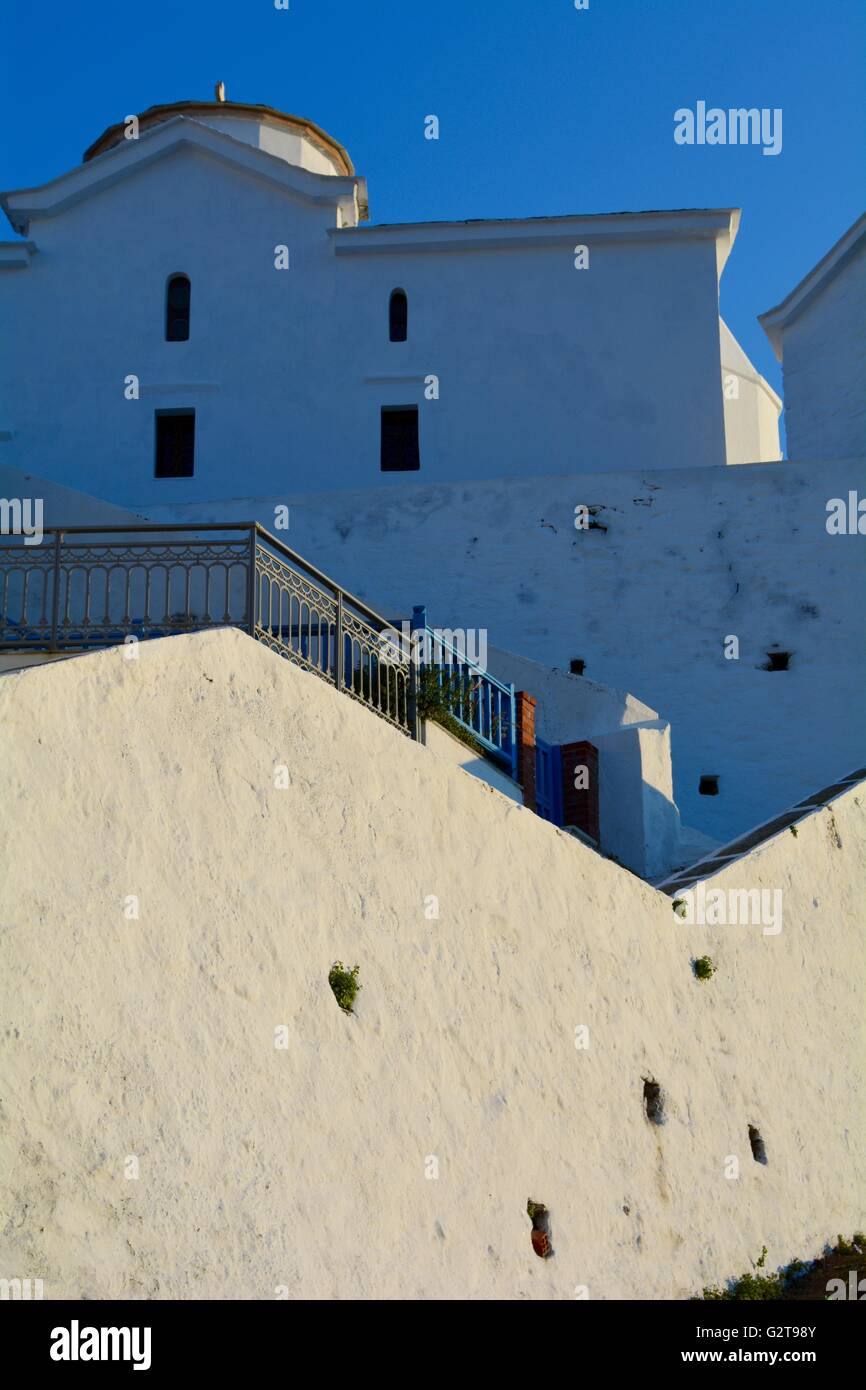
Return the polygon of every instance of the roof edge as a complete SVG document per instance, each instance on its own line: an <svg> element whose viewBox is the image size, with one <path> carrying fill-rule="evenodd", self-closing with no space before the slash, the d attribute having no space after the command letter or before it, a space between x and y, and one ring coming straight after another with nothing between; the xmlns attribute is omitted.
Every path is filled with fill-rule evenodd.
<svg viewBox="0 0 866 1390"><path fill-rule="evenodd" d="M857 252L866 239L866 213L864 213L842 236L821 259L777 306L759 315L758 320L768 337L778 360L782 359L781 330L789 325L832 281Z"/></svg>

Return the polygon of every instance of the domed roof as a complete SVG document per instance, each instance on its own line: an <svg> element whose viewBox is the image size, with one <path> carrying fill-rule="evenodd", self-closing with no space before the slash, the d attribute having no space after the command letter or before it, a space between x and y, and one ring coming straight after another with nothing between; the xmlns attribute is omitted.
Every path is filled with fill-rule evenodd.
<svg viewBox="0 0 866 1390"><path fill-rule="evenodd" d="M324 130L311 121L288 114L266 105L227 102L182 101L152 106L137 117L139 133L176 117L186 117L221 126L228 120L236 119L248 129L252 125L266 128L277 135L281 132L288 136L308 143L327 163L337 175L354 176L355 169L346 149ZM86 163L124 141L129 118L105 130L86 150L83 157ZM269 152L288 157L285 152L272 147ZM297 161L289 157L290 164Z"/></svg>

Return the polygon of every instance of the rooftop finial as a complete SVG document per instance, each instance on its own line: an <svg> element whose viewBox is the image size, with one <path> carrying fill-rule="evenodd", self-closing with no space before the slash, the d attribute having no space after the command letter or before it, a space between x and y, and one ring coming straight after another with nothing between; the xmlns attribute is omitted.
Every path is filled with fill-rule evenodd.
<svg viewBox="0 0 866 1390"><path fill-rule="evenodd" d="M221 103L225 102L225 85L224 81L218 81L215 87L215 94L217 102Z"/></svg>

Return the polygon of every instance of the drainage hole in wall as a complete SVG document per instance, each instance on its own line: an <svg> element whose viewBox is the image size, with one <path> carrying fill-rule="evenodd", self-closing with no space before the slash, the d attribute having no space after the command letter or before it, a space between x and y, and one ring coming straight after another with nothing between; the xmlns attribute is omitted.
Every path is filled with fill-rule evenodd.
<svg viewBox="0 0 866 1390"><path fill-rule="evenodd" d="M665 1119L664 1112L664 1099L659 1084L649 1079L644 1078L643 1095L645 1112L648 1120L653 1124L662 1125Z"/></svg>
<svg viewBox="0 0 866 1390"><path fill-rule="evenodd" d="M767 653L767 661L762 669L769 671L785 671L789 669L791 653L784 651L772 651Z"/></svg>
<svg viewBox="0 0 866 1390"><path fill-rule="evenodd" d="M757 1128L753 1125L749 1125L748 1130L752 1155L755 1161L764 1165L768 1163L765 1144Z"/></svg>
<svg viewBox="0 0 866 1390"><path fill-rule="evenodd" d="M699 782L699 794L703 795L714 796L719 794L719 779L718 775L701 775Z"/></svg>

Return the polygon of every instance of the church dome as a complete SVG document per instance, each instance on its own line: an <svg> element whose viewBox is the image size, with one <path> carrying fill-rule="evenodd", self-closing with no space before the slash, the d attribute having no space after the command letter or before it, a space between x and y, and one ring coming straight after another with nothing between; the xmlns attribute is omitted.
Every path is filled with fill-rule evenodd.
<svg viewBox="0 0 866 1390"><path fill-rule="evenodd" d="M305 170L322 175L351 176L356 172L346 149L315 123L266 106L217 100L213 102L185 101L153 106L137 116L139 133L178 117L185 117L199 122ZM124 140L128 119L110 127L86 150L83 159L87 162L115 147Z"/></svg>

